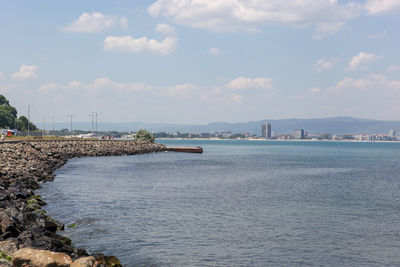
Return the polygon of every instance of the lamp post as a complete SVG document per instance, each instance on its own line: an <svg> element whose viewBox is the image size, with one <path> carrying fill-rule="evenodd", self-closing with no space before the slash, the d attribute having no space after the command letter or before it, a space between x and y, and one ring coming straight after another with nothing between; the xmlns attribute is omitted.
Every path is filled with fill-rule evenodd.
<svg viewBox="0 0 400 267"><path fill-rule="evenodd" d="M52 120L52 124L53 138L55 135L55 129L54 124L55 118L53 115Z"/></svg>
<svg viewBox="0 0 400 267"><path fill-rule="evenodd" d="M93 136L94 130L94 121L95 113L93 112L91 112L88 116L92 117L91 118L91 130Z"/></svg>
<svg viewBox="0 0 400 267"><path fill-rule="evenodd" d="M45 115L43 118L43 125L42 138L44 138L45 134Z"/></svg>
<svg viewBox="0 0 400 267"><path fill-rule="evenodd" d="M97 134L98 128L97 127L98 115L103 114L101 112L97 113L99 112L95 112L95 131Z"/></svg>
<svg viewBox="0 0 400 267"><path fill-rule="evenodd" d="M70 117L70 126L71 138L72 136L72 132L73 134L72 129L72 118L76 116L77 115L69 115L71 114L67 115L67 117Z"/></svg>
<svg viewBox="0 0 400 267"><path fill-rule="evenodd" d="M31 106L33 107L35 105L29 105L28 106L28 121L27 125L28 123L27 127L28 133L27 135L29 138L30 134L30 110Z"/></svg>
<svg viewBox="0 0 400 267"><path fill-rule="evenodd" d="M30 124L29 126L30 122L29 124L30 118L30 105L28 105L28 120L27 124L28 122L27 128L28 132L27 136L29 137L30 133Z"/></svg>

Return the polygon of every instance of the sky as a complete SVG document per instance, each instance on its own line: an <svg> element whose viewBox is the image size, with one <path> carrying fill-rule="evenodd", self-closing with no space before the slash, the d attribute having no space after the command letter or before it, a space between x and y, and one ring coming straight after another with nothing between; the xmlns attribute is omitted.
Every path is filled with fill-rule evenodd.
<svg viewBox="0 0 400 267"><path fill-rule="evenodd" d="M201 124L218 121L241 122L268 119L303 118L319 118L341 116L400 121L400 0L214 0L93 0L65 1L43 0L0 0L0 93L6 96L22 115L27 116L29 104L33 121L52 120L59 122L69 121L67 115L74 115L74 121L90 121L89 113L97 112L99 121L112 122L139 122Z"/></svg>

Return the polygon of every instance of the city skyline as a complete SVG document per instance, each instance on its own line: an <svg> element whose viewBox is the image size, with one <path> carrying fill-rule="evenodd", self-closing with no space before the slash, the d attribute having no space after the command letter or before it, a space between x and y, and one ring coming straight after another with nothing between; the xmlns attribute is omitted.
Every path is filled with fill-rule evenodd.
<svg viewBox="0 0 400 267"><path fill-rule="evenodd" d="M88 121L87 114L101 112L99 120L107 122L127 122L134 121L203 124L216 121L234 122L260 120L266 117L279 119L348 116L376 119L400 120L400 56L397 51L400 38L399 22L400 2L391 0L339 1L325 0L311 3L306 1L260 1L206 0L199 2L177 0L129 1L81 1L74 4L48 1L2 2L0 17L2 39L0 54L0 94L5 95L21 114L27 116L29 104L33 121L41 122L43 117L50 121L54 115L56 122L68 121L67 114L77 114L76 122Z"/></svg>

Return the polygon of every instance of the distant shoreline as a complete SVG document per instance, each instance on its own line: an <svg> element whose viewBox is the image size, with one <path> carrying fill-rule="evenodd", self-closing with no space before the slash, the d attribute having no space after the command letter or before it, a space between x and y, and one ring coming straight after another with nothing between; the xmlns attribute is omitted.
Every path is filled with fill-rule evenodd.
<svg viewBox="0 0 400 267"><path fill-rule="evenodd" d="M388 141L378 140L374 141L358 140L322 140L300 139L273 139L251 138L236 139L226 138L174 138L156 138L156 140L184 140L205 141L207 140L212 141L255 141L276 142L281 142L279 141L286 142L344 142L365 143L400 143L400 141Z"/></svg>

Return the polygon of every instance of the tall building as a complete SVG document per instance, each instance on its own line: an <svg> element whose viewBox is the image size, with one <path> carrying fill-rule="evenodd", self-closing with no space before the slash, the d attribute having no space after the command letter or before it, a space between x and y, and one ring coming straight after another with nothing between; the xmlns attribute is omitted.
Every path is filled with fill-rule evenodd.
<svg viewBox="0 0 400 267"><path fill-rule="evenodd" d="M396 136L396 133L394 129L390 129L392 130L389 130L389 137L393 137L392 138Z"/></svg>
<svg viewBox="0 0 400 267"><path fill-rule="evenodd" d="M272 128L270 123L267 123L263 122L261 126L261 137L264 138L271 138L272 136Z"/></svg>
<svg viewBox="0 0 400 267"><path fill-rule="evenodd" d="M294 129L294 138L297 139L303 139L304 137L304 129Z"/></svg>

